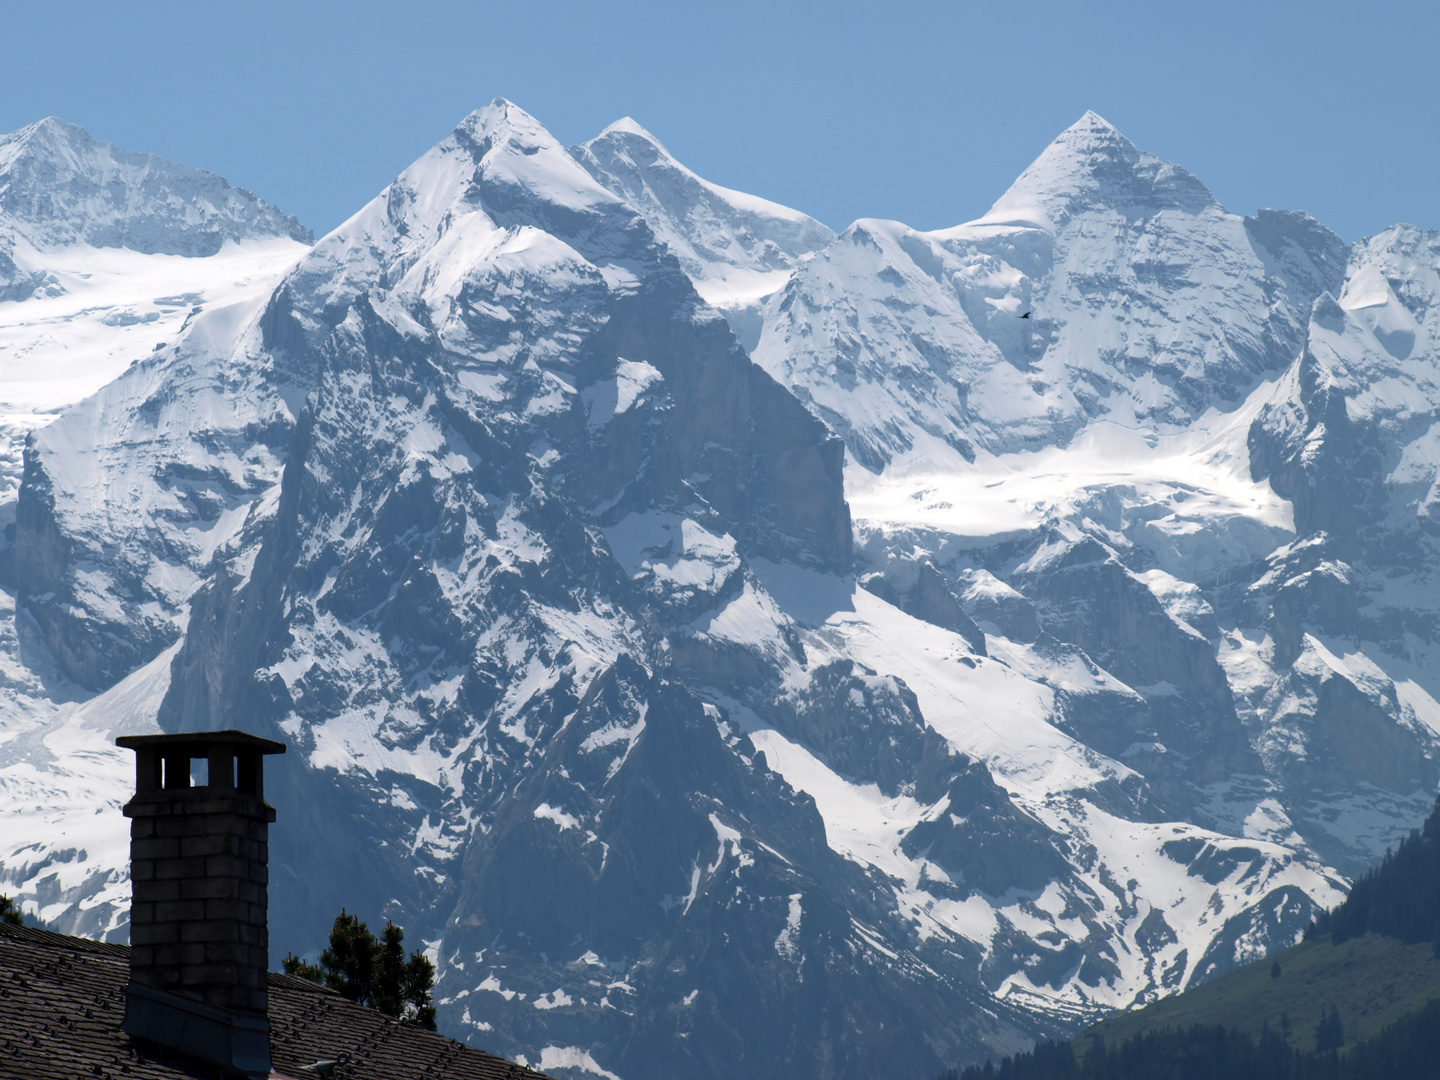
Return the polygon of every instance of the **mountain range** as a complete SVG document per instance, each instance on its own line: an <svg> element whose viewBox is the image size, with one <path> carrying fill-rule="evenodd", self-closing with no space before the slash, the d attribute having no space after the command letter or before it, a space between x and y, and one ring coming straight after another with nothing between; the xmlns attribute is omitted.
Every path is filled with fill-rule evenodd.
<svg viewBox="0 0 1440 1080"><path fill-rule="evenodd" d="M117 149L52 119L0 139L0 387L7 452L0 462L0 801L19 826L0 838L0 885L61 929L123 940L126 930L125 733L240 727L290 744L274 773L271 934L276 953L314 951L340 907L400 923L436 957L441 1030L564 1077L929 1075L1004 1054L1181 990L1289 943L1430 806L1440 779L1435 558L1440 389L1430 325L1440 284L1440 235L1401 225L1351 246L1302 212L1228 213L1194 175L1139 149L1093 112L1062 133L980 219L933 233L866 218L837 234L800 212L702 180L631 119L568 149L517 106L500 99L471 115L350 219L316 242L290 217L209 174Z"/></svg>

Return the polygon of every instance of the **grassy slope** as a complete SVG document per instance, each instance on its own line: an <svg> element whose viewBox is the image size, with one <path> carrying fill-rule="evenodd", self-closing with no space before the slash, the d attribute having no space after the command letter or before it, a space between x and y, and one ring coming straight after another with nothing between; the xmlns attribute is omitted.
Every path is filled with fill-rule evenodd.
<svg viewBox="0 0 1440 1080"><path fill-rule="evenodd" d="M1428 943L1408 945L1395 939L1368 934L1335 947L1327 935L1233 971L1188 992L1101 1022L1076 1039L1076 1050L1085 1051L1094 1035L1102 1035L1110 1046L1140 1032L1202 1024L1220 1024L1258 1036L1265 1022L1279 1032L1282 1015L1288 1015L1290 1043L1297 1048L1312 1050L1316 1024L1332 1004L1340 1011L1347 1045L1373 1034L1440 994L1440 959L1433 959L1434 947ZM1280 978L1271 978L1272 961L1281 964Z"/></svg>

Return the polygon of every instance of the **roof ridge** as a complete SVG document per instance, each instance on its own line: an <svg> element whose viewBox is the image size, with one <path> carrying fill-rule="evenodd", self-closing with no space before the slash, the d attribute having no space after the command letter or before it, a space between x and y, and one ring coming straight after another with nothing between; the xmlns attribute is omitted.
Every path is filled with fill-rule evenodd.
<svg viewBox="0 0 1440 1080"><path fill-rule="evenodd" d="M267 974L268 983L273 986L281 986L286 988L336 997L343 997L339 993L331 988L304 978L270 970Z"/></svg>
<svg viewBox="0 0 1440 1080"><path fill-rule="evenodd" d="M129 946L82 937L30 926L15 926L7 924L0 924L0 937L9 937L37 944L70 948L84 952L92 952L119 958L128 958Z"/></svg>
<svg viewBox="0 0 1440 1080"><path fill-rule="evenodd" d="M122 1031L130 947L35 928L0 924L0 978L8 992L0 996L0 1029L9 1039L4 1075L60 1076L50 1067L57 1052L64 1053L65 1074L114 1071L110 1066L123 1063L134 1080L189 1080L216 1075L211 1068L189 1057L133 1040ZM420 1074L453 1080L546 1080L540 1069L504 1059L440 1031L432 1031L354 1002L310 981L270 972L268 1008L273 1078L305 1077L309 1066L348 1054L345 1075L362 1080L410 1080Z"/></svg>

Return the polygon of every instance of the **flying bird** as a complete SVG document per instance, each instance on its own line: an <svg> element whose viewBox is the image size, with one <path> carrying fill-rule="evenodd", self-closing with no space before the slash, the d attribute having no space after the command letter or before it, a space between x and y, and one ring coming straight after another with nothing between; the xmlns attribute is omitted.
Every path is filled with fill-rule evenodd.
<svg viewBox="0 0 1440 1080"><path fill-rule="evenodd" d="M1028 311L1019 316L1020 319L1029 319L1031 316L1031 311Z"/></svg>

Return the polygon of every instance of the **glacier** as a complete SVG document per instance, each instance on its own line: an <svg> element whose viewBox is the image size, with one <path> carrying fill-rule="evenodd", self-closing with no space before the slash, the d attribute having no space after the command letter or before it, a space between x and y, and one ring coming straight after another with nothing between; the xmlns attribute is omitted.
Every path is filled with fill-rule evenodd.
<svg viewBox="0 0 1440 1080"><path fill-rule="evenodd" d="M1297 211L1231 215L1187 170L1142 151L1093 112L1062 133L984 216L939 232L866 218L837 233L800 212L704 181L630 118L568 149L519 107L500 99L473 114L348 221L316 243L290 218L208 174L118 150L53 119L0 139L0 381L9 450L0 467L0 796L13 827L0 844L0 882L27 910L71 931L125 939L128 766L110 740L135 731L244 727L290 743L273 779L272 933L278 953L314 950L339 906L401 922L436 958L442 1028L562 1076L937 1074L1178 990L1287 942L1429 809L1439 780L1433 515L1440 470L1432 311L1440 282L1440 237L1406 225L1351 245Z"/></svg>

